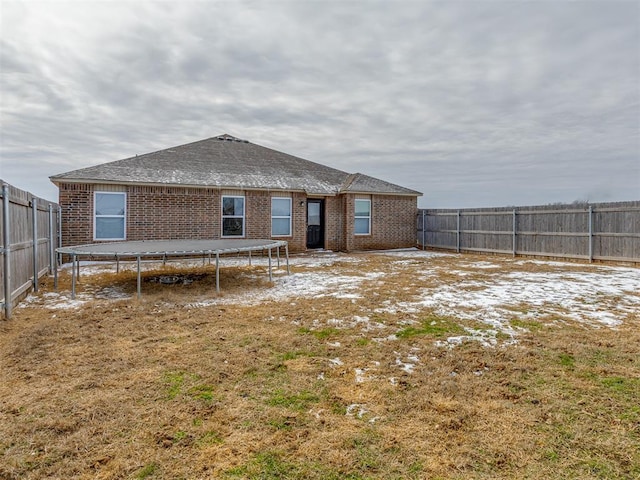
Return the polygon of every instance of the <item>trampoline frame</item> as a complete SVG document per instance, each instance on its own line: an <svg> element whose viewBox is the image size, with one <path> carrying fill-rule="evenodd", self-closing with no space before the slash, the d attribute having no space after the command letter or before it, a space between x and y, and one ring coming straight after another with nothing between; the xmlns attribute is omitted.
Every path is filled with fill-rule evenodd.
<svg viewBox="0 0 640 480"><path fill-rule="evenodd" d="M131 241L89 244L56 248L56 253L71 255L72 273L72 300L76 297L76 285L80 275L80 257L85 256L92 260L97 259L116 259L116 271L119 272L119 263L121 259L135 258L137 265L137 297L141 298L141 259L145 257L162 257L164 263L168 257L178 257L203 256L203 264L207 254L211 262L211 256L215 254L216 278L216 292L220 293L219 271L221 254L248 252L249 256L249 265L251 265L251 252L268 250L268 266L269 280L272 281L272 250L276 249L277 265L280 266L280 248L284 247L285 251L287 270L287 275L290 275L288 246L288 242L283 240L259 239L254 240L238 239L222 239L218 240L165 240ZM58 281L57 262L54 262L54 287L57 291Z"/></svg>

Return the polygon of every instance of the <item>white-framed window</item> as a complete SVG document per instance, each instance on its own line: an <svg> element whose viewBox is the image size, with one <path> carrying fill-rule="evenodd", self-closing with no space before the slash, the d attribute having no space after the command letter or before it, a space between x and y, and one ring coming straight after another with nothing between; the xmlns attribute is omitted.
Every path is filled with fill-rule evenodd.
<svg viewBox="0 0 640 480"><path fill-rule="evenodd" d="M355 235L370 235L371 231L371 200L367 199L355 199L355 218L354 231Z"/></svg>
<svg viewBox="0 0 640 480"><path fill-rule="evenodd" d="M240 196L224 195L222 198L222 237L244 237L245 233L245 196Z"/></svg>
<svg viewBox="0 0 640 480"><path fill-rule="evenodd" d="M271 232L272 236L291 236L292 200L291 198L272 197L271 202Z"/></svg>
<svg viewBox="0 0 640 480"><path fill-rule="evenodd" d="M94 192L94 240L122 240L126 239L126 193L122 192Z"/></svg>

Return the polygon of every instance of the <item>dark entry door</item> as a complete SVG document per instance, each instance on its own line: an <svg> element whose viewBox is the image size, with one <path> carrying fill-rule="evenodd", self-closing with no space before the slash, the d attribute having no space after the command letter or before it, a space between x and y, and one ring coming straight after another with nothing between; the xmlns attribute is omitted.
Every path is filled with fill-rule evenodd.
<svg viewBox="0 0 640 480"><path fill-rule="evenodd" d="M323 210L324 204L323 200L319 199L307 199L307 248L324 248L324 214Z"/></svg>

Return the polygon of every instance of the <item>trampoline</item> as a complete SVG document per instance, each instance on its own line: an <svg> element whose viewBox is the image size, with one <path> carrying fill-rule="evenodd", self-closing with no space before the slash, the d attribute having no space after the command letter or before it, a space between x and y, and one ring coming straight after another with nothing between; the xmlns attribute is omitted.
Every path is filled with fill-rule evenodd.
<svg viewBox="0 0 640 480"><path fill-rule="evenodd" d="M119 272L119 260L124 259L136 259L137 265L137 296L141 297L141 259L147 257L162 258L164 262L168 257L179 257L202 256L204 261L208 255L209 261L215 254L216 278L216 292L220 293L219 270L221 254L248 252L249 256L249 264L251 264L251 252L268 250L268 266L269 280L272 281L272 251L275 250L278 264L280 264L280 248L284 247L286 256L287 274L291 273L289 267L288 242L268 239L242 240L228 239L218 240L166 240L132 241L81 245L57 248L56 253L70 255L72 263L72 299L75 299L76 283L80 273L80 258L85 257L91 260L115 260ZM57 267L54 271L54 284L57 289Z"/></svg>

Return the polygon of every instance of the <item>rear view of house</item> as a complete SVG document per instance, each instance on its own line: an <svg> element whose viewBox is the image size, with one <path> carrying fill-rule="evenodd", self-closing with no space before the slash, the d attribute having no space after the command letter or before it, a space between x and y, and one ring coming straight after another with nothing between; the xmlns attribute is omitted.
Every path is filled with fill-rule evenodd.
<svg viewBox="0 0 640 480"><path fill-rule="evenodd" d="M170 239L269 238L287 240L292 252L318 248L343 251L397 248L415 245L417 200L421 193L362 174L351 174L277 151L226 134L200 141L155 152L52 176L51 181L59 187L59 203L62 209L62 245L71 245L110 241Z"/></svg>

